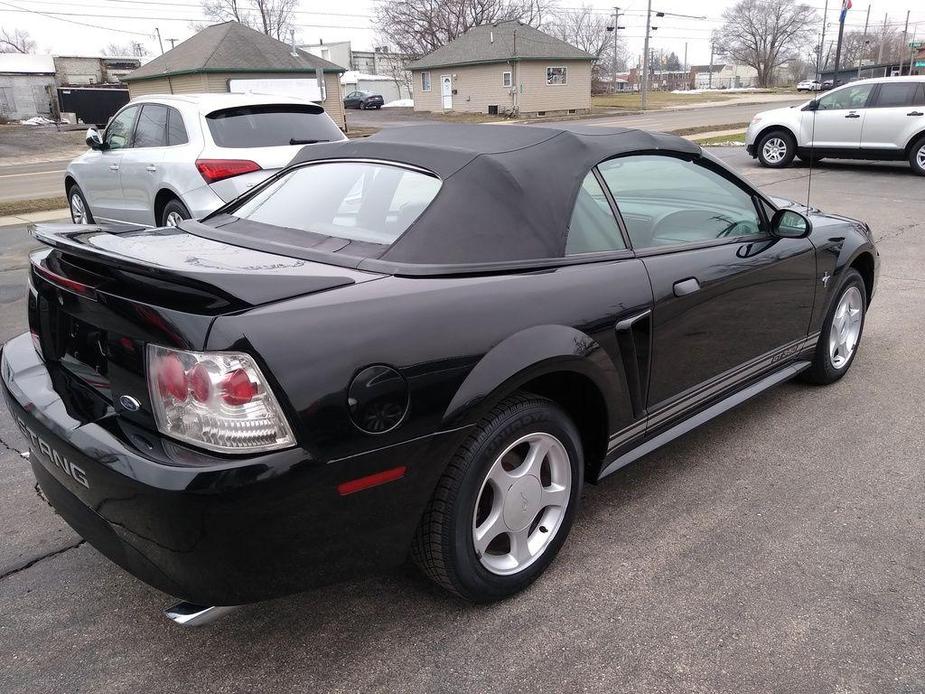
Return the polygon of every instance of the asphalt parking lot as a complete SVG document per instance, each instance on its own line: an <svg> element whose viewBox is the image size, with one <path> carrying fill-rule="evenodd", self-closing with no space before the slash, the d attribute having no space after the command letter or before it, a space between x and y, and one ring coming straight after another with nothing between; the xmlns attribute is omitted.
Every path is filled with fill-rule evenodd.
<svg viewBox="0 0 925 694"><path fill-rule="evenodd" d="M925 691L925 467L925 371L920 360L925 326L925 184L904 165L823 163L812 174L812 205L870 222L879 240L882 274L857 358L848 376L826 389L786 383L611 476L599 487L586 487L577 524L557 561L529 592L499 604L475 607L446 596L410 568L241 609L219 622L198 630L179 630L160 615L170 598L128 576L79 539L36 495L19 439L5 410L0 413L0 632L0 692L157 691L362 691L533 692L540 691L909 693ZM0 341L25 330L24 281L28 240L20 227L0 228ZM740 148L713 150L769 193L806 201L808 168L761 170Z"/></svg>

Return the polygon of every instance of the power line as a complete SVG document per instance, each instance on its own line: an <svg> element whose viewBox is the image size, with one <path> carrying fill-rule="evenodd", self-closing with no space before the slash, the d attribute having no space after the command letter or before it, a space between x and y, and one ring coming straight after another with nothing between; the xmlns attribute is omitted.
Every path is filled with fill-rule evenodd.
<svg viewBox="0 0 925 694"><path fill-rule="evenodd" d="M96 25L55 16L52 14L36 10L25 9L12 4L4 0L0 0L0 4L14 8L13 10L0 8L0 12L20 12L34 14L76 25L98 29L103 28ZM152 34L121 29L109 28L108 31L152 38ZM79 14L76 16L93 16L89 15Z"/></svg>

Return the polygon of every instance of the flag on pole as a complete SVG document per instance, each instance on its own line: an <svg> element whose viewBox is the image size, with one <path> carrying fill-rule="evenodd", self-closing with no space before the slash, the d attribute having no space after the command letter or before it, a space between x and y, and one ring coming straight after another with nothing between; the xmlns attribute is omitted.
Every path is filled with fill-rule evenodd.
<svg viewBox="0 0 925 694"><path fill-rule="evenodd" d="M839 22L844 23L846 16L847 11L852 8L852 4L851 0L843 0L842 5Z"/></svg>

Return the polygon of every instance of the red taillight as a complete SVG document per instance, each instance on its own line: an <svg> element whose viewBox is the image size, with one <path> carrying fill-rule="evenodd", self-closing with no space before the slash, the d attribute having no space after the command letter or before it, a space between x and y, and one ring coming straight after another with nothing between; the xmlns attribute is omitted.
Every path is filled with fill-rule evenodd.
<svg viewBox="0 0 925 694"><path fill-rule="evenodd" d="M174 354L168 354L158 360L155 364L156 376L158 389L163 398L169 396L181 402L186 401L189 390L186 371L179 357Z"/></svg>
<svg viewBox="0 0 925 694"><path fill-rule="evenodd" d="M201 362L192 368L188 375L188 384L189 390L195 400L201 403L207 403L211 397L212 383L208 368Z"/></svg>
<svg viewBox="0 0 925 694"><path fill-rule="evenodd" d="M244 369L238 369L226 375L222 382L222 396L225 402L231 405L241 405L246 404L252 400L257 393L257 389L256 384L252 383L247 373Z"/></svg>
<svg viewBox="0 0 925 694"><path fill-rule="evenodd" d="M260 452L290 447L295 444L294 436L277 401L252 357L246 354L234 352L201 352L180 350L148 344L147 348L148 386L152 409L158 430L165 435L212 450L228 453Z"/></svg>
<svg viewBox="0 0 925 694"><path fill-rule="evenodd" d="M203 159L196 160L196 166L203 179L209 184L225 179L236 176L261 170L261 167L255 162L247 160Z"/></svg>

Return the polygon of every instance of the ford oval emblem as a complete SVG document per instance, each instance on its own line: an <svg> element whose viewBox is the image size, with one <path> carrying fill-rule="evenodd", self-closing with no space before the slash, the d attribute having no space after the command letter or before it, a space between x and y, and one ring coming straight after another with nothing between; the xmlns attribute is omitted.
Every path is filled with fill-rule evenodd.
<svg viewBox="0 0 925 694"><path fill-rule="evenodd" d="M122 395L119 399L119 403L123 409L133 412L138 411L140 407L140 402L133 397L126 395Z"/></svg>

